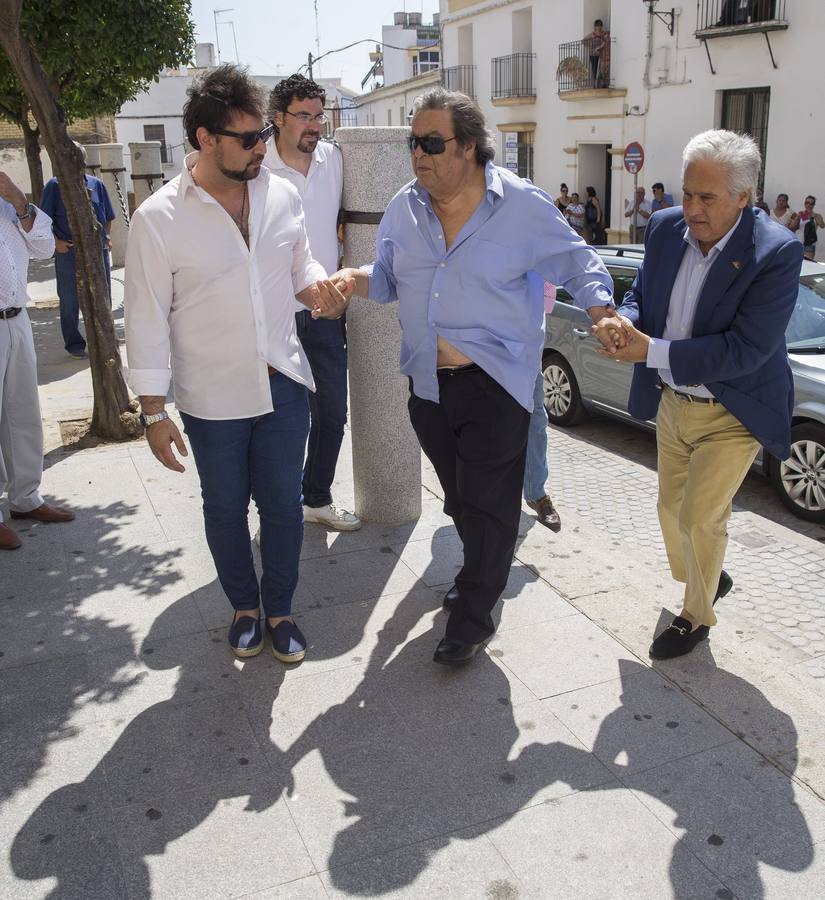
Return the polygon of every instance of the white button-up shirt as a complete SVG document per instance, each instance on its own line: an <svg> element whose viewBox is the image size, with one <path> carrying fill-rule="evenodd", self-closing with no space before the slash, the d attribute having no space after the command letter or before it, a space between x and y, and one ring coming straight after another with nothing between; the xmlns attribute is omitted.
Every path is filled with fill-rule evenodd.
<svg viewBox="0 0 825 900"><path fill-rule="evenodd" d="M267 364L299 383L315 390L309 364L296 334L293 296L327 274L310 252L300 199L294 187L262 166L259 176L249 182L249 248L229 214L213 197L194 183L190 171L197 161L197 152L187 155L183 172L143 202L132 217L126 258L125 309L129 385L137 395L165 396L173 379L176 407L195 417L214 420L250 418L273 411Z"/></svg>
<svg viewBox="0 0 825 900"><path fill-rule="evenodd" d="M671 341L692 338L696 310L702 290L710 270L741 221L741 212L735 224L709 251L707 257L703 255L698 242L686 228L684 238L687 246L671 292L667 318L662 339L650 338L646 364L650 368L658 368L661 381L680 391L700 397L712 398L713 394L703 385L676 385L670 370L669 355Z"/></svg>
<svg viewBox="0 0 825 900"><path fill-rule="evenodd" d="M49 258L54 252L55 246L50 217L38 209L31 229L28 233L22 228L13 205L5 200L0 198L0 310L16 307L25 307L27 302L28 258L44 259Z"/></svg>
<svg viewBox="0 0 825 900"><path fill-rule="evenodd" d="M309 169L306 176L282 162L273 138L267 146L267 153L264 162L275 174L288 180L298 190L306 218L306 228L313 257L331 274L338 269L339 250L337 238L337 218L342 199L343 177L342 155L337 146L327 141L319 141L313 151Z"/></svg>

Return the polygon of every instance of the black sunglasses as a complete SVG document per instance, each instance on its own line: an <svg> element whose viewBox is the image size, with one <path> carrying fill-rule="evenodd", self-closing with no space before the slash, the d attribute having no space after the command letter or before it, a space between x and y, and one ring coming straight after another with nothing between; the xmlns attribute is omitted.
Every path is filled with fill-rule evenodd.
<svg viewBox="0 0 825 900"><path fill-rule="evenodd" d="M446 143L456 139L456 137L446 138L437 135L417 136L412 134L408 137L411 154L415 151L416 147L420 147L425 154L430 155L438 155L444 153L446 148Z"/></svg>
<svg viewBox="0 0 825 900"><path fill-rule="evenodd" d="M226 136L234 137L240 140L242 148L248 151L253 149L259 141L267 142L273 135L275 128L274 124L269 124L259 131L239 132L228 130L213 129L211 133Z"/></svg>

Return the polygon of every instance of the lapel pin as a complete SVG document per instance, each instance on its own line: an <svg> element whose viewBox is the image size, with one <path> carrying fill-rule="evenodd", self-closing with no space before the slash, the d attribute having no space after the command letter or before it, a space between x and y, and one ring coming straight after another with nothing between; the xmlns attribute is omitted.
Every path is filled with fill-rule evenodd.
<svg viewBox="0 0 825 900"><path fill-rule="evenodd" d="M737 270L741 269L742 265L742 263L741 262L737 260L733 260L732 262L732 266Z"/></svg>

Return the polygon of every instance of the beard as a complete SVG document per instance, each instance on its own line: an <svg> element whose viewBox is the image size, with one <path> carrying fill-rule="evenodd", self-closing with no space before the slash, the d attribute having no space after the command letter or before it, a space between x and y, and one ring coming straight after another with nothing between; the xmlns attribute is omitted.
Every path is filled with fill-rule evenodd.
<svg viewBox="0 0 825 900"><path fill-rule="evenodd" d="M320 134L308 133L303 133L297 144L297 149L302 152L307 153L312 153L320 138Z"/></svg>
<svg viewBox="0 0 825 900"><path fill-rule="evenodd" d="M255 179L260 172L260 161L256 160L251 163L243 170L236 170L228 169L218 162L218 168L223 175L228 178L239 182L243 182Z"/></svg>

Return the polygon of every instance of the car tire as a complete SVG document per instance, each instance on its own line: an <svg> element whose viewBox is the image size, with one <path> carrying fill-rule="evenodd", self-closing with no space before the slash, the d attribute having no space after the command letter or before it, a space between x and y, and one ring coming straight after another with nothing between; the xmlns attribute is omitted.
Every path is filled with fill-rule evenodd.
<svg viewBox="0 0 825 900"><path fill-rule="evenodd" d="M772 457L770 465L770 477L784 505L799 518L812 522L825 523L825 426L815 422L806 422L793 427L791 441L791 456L783 462Z"/></svg>
<svg viewBox="0 0 825 900"><path fill-rule="evenodd" d="M567 360L559 354L553 353L545 357L543 365L545 407L550 424L561 426L569 426L581 420L585 414L580 392L575 376Z"/></svg>

